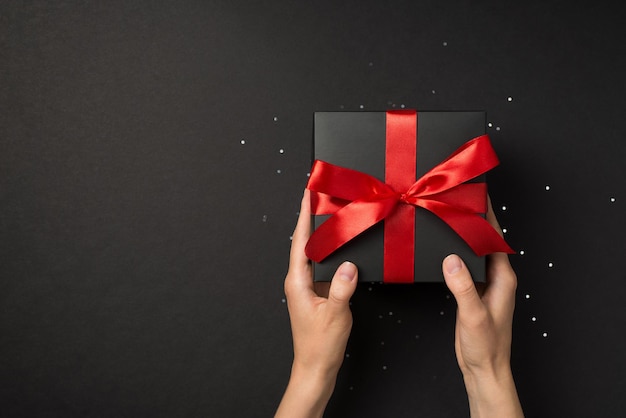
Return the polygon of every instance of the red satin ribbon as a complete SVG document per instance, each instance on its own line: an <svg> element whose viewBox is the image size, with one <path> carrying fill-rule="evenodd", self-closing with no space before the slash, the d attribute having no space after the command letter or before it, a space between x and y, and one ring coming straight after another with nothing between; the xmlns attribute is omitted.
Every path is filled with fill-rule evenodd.
<svg viewBox="0 0 626 418"><path fill-rule="evenodd" d="M386 178L387 184L365 173L337 166L318 160L314 162L307 188L311 191L311 212L316 215L329 214L333 215L313 232L305 248L306 257L319 263L337 249L378 222L385 220L385 245L383 281L388 282L414 282L414 207L419 206L432 212L445 222L480 256L495 252L514 252L503 239L480 214L487 212L486 183L463 183L485 173L499 164L498 160L487 135L482 135L467 142L441 163L415 181L416 113L412 111L387 112ZM406 155L412 150L412 157Z"/></svg>

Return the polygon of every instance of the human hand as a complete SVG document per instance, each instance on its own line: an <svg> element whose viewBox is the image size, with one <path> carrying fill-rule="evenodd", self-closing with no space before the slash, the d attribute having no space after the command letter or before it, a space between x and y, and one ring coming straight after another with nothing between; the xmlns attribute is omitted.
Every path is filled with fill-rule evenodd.
<svg viewBox="0 0 626 418"><path fill-rule="evenodd" d="M458 255L451 254L443 260L443 272L445 281L456 300L458 305L455 331L455 349L458 363L463 375L468 395L472 417L523 417L510 366L512 326L517 280L506 253L494 253L487 257L487 283L474 283L466 266ZM501 230L489 201L487 217L488 222L502 235Z"/></svg>
<svg viewBox="0 0 626 418"><path fill-rule="evenodd" d="M342 363L352 324L352 316L349 306L349 301L356 288L357 280L357 267L348 261L340 265L330 283L313 283L312 266L305 254L304 249L310 235L311 220L309 191L305 190L301 205L300 215L292 239L289 268L284 284L291 324L294 348L294 357L290 379L286 392L276 413L276 417L321 417L334 388L337 374Z"/></svg>

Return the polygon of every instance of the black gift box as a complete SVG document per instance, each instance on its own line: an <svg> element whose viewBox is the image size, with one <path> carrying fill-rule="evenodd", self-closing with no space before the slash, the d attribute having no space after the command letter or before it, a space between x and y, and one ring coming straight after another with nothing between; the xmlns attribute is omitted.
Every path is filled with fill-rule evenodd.
<svg viewBox="0 0 626 418"><path fill-rule="evenodd" d="M384 182L385 178L386 112L316 112L314 118L314 135L313 158L366 173ZM485 258L477 256L467 244L443 221L427 210L417 207L415 213L415 269L414 282L442 282L441 262L448 254L455 253L462 257L476 282L485 282ZM466 142L485 133L485 112L417 112L417 144L416 175L417 179L440 163ZM383 243L384 221L373 226L334 252L320 263L314 263L314 281L330 281L338 265L347 260L356 264L359 269L359 282L383 282ZM317 228L329 215L313 216L313 228ZM485 181L485 175L475 178L472 182Z"/></svg>

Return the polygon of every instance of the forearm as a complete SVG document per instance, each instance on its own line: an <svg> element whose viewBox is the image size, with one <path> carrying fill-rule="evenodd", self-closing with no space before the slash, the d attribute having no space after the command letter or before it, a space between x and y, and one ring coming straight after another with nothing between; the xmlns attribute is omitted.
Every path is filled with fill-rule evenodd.
<svg viewBox="0 0 626 418"><path fill-rule="evenodd" d="M336 381L336 373L332 373L303 370L294 365L287 388L276 413L274 418L281 418L285 417L294 418L317 418L322 417L327 404L333 392Z"/></svg>
<svg viewBox="0 0 626 418"><path fill-rule="evenodd" d="M492 375L479 377L465 374L464 379L469 401L470 411L471 418L523 418L523 413L516 389L512 374L509 369L507 371L498 376Z"/></svg>

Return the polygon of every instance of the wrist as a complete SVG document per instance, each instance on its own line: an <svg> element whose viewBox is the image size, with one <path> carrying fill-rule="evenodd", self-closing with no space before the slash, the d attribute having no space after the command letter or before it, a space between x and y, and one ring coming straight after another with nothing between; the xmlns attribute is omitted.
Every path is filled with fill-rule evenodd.
<svg viewBox="0 0 626 418"><path fill-rule="evenodd" d="M335 387L337 372L318 368L304 367L306 366L294 362L289 381L285 394L275 416L277 418L287 417L292 418L317 418L322 416Z"/></svg>
<svg viewBox="0 0 626 418"><path fill-rule="evenodd" d="M299 386L306 387L311 393L328 394L328 399L334 389L338 371L334 368L319 367L318 365L311 366L294 361L292 365L290 380L290 383L293 382Z"/></svg>
<svg viewBox="0 0 626 418"><path fill-rule="evenodd" d="M469 402L471 416L474 418L481 417L524 417L517 393L512 373L510 367L500 369L488 372L470 373L464 373L463 377L465 384Z"/></svg>

